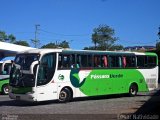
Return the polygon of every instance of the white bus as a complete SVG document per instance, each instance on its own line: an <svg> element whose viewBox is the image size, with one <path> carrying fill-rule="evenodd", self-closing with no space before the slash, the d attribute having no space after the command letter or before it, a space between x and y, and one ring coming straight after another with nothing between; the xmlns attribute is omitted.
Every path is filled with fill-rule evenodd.
<svg viewBox="0 0 160 120"><path fill-rule="evenodd" d="M9 78L11 67L11 60L8 60L4 61L0 61L0 91L1 93L6 95L7 94L9 93Z"/></svg>
<svg viewBox="0 0 160 120"><path fill-rule="evenodd" d="M12 68L12 73L10 77L11 78L10 83L11 88L9 94L10 98L12 99L28 101L42 101L53 100L57 99L62 102L67 102L71 100L76 97L96 96L114 94L129 93L130 96L135 96L139 92L144 92L158 88L158 59L156 53L122 52L96 51L74 50L52 49L37 49L20 53L16 55L15 61L15 67Z"/></svg>

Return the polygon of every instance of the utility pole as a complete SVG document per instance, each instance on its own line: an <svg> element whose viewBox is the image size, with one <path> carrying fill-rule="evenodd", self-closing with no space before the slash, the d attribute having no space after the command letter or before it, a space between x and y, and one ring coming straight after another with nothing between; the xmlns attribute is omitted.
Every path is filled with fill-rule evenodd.
<svg viewBox="0 0 160 120"><path fill-rule="evenodd" d="M37 28L41 26L38 24L36 24L35 27L35 39L33 39L31 40L34 45L35 48L37 48L39 43L39 41L37 37L38 35L38 31L39 29Z"/></svg>

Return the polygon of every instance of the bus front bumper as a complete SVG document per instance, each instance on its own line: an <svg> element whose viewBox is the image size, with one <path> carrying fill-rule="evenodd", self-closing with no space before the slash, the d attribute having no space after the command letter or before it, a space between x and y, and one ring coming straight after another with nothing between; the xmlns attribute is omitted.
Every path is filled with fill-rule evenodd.
<svg viewBox="0 0 160 120"><path fill-rule="evenodd" d="M34 94L17 94L9 93L9 97L12 99L22 101L26 101L33 102L37 101L36 98Z"/></svg>

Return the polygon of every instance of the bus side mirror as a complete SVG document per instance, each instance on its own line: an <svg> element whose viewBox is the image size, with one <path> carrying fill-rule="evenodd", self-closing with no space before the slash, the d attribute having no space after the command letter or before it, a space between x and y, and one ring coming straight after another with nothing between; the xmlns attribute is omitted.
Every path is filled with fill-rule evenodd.
<svg viewBox="0 0 160 120"><path fill-rule="evenodd" d="M33 74L34 74L34 66L39 64L41 62L37 61L35 61L31 64L30 69L30 73Z"/></svg>

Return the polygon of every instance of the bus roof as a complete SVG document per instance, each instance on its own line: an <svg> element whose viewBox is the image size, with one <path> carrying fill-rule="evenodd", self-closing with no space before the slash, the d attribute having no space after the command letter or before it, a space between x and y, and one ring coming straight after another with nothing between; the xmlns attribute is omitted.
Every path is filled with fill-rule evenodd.
<svg viewBox="0 0 160 120"><path fill-rule="evenodd" d="M23 51L18 54L31 54L29 53L36 54L43 54L53 52L62 52L62 49L33 49L31 50Z"/></svg>
<svg viewBox="0 0 160 120"><path fill-rule="evenodd" d="M23 46L9 43L3 42L0 41L0 60L1 60L6 57L14 56L18 53L25 50L35 49L35 48Z"/></svg>
<svg viewBox="0 0 160 120"><path fill-rule="evenodd" d="M111 54L115 54L119 55L117 54L132 55L155 55L156 57L156 54L151 52L141 53L143 52L137 52L123 51L105 51L91 50L79 50L65 49L31 49L33 50L29 50L25 51L19 53L22 54L31 54L29 53L35 54L33 53L38 54L42 54L54 52L62 52L67 54L68 52L68 54L71 53L75 54L75 53L79 54L78 53L84 54L82 53L89 54L105 54L103 53Z"/></svg>

